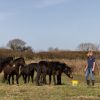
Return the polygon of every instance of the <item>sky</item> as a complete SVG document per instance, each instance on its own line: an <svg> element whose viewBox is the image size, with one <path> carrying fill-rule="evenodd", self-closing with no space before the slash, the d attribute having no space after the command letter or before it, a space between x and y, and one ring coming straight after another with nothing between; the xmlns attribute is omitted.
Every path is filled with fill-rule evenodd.
<svg viewBox="0 0 100 100"><path fill-rule="evenodd" d="M65 50L76 50L77 46L81 43L86 43L88 42L96 44L100 44L100 0L0 0L0 47L5 47L9 40L15 39L18 38L24 41L35 50L37 51L42 50L47 50L52 47L53 48L57 48Z"/></svg>

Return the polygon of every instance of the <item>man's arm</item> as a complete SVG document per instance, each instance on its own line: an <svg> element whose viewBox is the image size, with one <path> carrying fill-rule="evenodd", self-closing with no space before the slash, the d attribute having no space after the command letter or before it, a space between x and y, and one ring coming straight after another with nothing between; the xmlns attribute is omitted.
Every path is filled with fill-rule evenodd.
<svg viewBox="0 0 100 100"><path fill-rule="evenodd" d="M88 65L89 64L86 64L84 72L85 70L86 72Z"/></svg>
<svg viewBox="0 0 100 100"><path fill-rule="evenodd" d="M92 71L94 71L95 67L95 62L93 62L93 66Z"/></svg>

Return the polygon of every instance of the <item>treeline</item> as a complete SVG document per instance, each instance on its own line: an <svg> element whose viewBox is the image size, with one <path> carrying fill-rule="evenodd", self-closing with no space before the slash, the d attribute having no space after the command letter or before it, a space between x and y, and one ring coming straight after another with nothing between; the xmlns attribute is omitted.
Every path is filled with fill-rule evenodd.
<svg viewBox="0 0 100 100"><path fill-rule="evenodd" d="M27 59L70 59L68 60L75 59L86 59L86 56L87 52L85 51L55 51L41 52L32 52L24 51L22 52L14 51L10 49L0 49L0 57L5 57L9 56L18 57L22 56L26 58ZM95 57L99 59L100 57L100 52L98 51L99 52L94 52Z"/></svg>
<svg viewBox="0 0 100 100"><path fill-rule="evenodd" d="M87 50L88 51L90 50L97 51L99 52L95 52L95 54L96 58L100 58L100 48L99 50L100 45L98 45L91 43L82 43L78 45L77 51L67 51L61 50L58 48L49 48L47 52L34 52L33 48L30 46L28 46L26 42L21 39L16 38L14 39L13 39L9 41L8 42L6 46L6 47L10 49L0 49L0 57L10 56L17 57L22 56L27 59L86 59Z"/></svg>

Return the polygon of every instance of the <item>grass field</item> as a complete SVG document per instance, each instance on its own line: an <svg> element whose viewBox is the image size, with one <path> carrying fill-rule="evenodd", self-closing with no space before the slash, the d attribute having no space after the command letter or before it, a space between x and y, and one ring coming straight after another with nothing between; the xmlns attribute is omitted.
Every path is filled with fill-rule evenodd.
<svg viewBox="0 0 100 100"><path fill-rule="evenodd" d="M87 86L84 79L84 74L81 74L84 72L82 72L84 68L83 67L85 64L84 60L83 62L77 61L67 61L65 62L69 64L67 65L75 65L75 68L78 66L77 71L76 73L76 69L75 69L74 78L75 79L79 81L79 84L75 87L74 85L73 87L71 82L72 80L67 77L63 74L62 77L62 81L63 85L58 85L54 86L53 83L53 81L51 85L37 86L34 84L36 83L32 84L31 82L28 84L24 84L21 78L20 81L19 79L20 83L19 85L14 84L16 85L7 85L6 83L2 83L2 74L0 74L0 100L100 100L100 76L98 75L95 76L95 78L96 82L94 87L90 86Z"/></svg>
<svg viewBox="0 0 100 100"><path fill-rule="evenodd" d="M65 74L64 76L63 74L62 81L63 85L60 85L54 86L53 83L51 85L37 86L36 85L31 83L31 82L28 84L23 84L22 80L20 78L20 84L18 85L14 84L16 85L8 85L5 83L1 83L0 81L0 100L100 100L100 83L96 83L94 87L90 86L87 86L85 82L80 80L79 79L79 83L78 86L72 86L71 81L70 79L66 78Z"/></svg>

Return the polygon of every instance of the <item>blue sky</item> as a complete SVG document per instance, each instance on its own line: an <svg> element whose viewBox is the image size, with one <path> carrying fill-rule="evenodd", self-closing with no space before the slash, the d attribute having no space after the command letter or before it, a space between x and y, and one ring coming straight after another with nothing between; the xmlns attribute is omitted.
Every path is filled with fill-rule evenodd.
<svg viewBox="0 0 100 100"><path fill-rule="evenodd" d="M0 0L0 47L2 46L6 46L7 42L12 39L19 38L23 40L35 50L47 50L51 47L56 48L67 50L69 49L71 50L75 50L80 43L89 42L97 44L100 44L100 0Z"/></svg>

